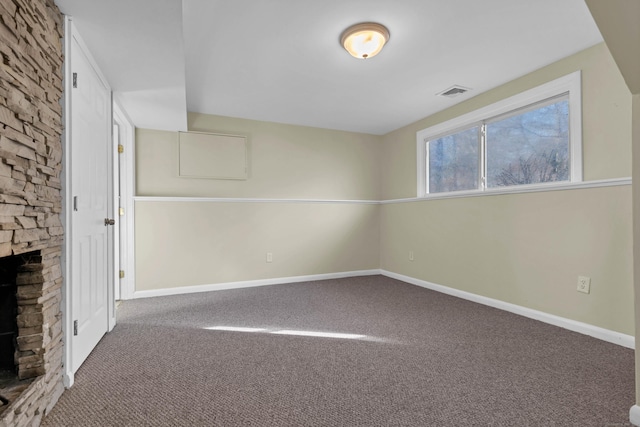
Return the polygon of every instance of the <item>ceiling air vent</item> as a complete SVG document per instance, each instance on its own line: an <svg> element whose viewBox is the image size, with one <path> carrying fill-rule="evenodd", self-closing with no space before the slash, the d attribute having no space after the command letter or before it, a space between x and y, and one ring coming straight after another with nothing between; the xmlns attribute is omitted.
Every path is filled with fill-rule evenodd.
<svg viewBox="0 0 640 427"><path fill-rule="evenodd" d="M438 96L442 96L452 98L471 90L470 88L462 87L464 86L455 85L437 94Z"/></svg>

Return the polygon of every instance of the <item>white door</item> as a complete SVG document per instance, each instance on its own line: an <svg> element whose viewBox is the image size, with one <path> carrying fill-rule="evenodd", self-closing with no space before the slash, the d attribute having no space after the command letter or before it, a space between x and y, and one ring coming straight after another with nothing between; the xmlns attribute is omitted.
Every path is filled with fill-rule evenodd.
<svg viewBox="0 0 640 427"><path fill-rule="evenodd" d="M112 255L113 236L112 227L105 224L105 219L113 218L111 143L111 96L109 87L104 83L75 33L71 41L70 64L73 81L70 97L71 109L70 149L71 153L70 177L71 185L69 197L73 197L71 212L71 283L70 287L72 326L71 337L71 372L76 371L109 328L112 289L108 289L113 282Z"/></svg>

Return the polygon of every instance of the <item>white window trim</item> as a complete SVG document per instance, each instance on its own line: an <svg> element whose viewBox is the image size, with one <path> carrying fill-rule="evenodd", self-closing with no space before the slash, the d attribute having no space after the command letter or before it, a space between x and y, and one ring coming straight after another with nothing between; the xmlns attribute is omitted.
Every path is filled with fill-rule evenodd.
<svg viewBox="0 0 640 427"><path fill-rule="evenodd" d="M528 105L565 93L569 93L570 165L571 174L570 183L581 183L583 178L582 155L582 114L581 85L581 71L577 71L503 100L422 130L418 131L416 135L417 145L417 198L428 198L435 193L427 193L427 186L426 173L427 169L426 158L426 142L453 132L457 130ZM555 186L567 186L567 181L562 182L527 185L528 189L535 188L543 189ZM501 191L491 191L479 189L464 192L465 194L486 193L495 194ZM500 189L505 192L512 192L520 186L514 186ZM447 194L461 192L447 192Z"/></svg>

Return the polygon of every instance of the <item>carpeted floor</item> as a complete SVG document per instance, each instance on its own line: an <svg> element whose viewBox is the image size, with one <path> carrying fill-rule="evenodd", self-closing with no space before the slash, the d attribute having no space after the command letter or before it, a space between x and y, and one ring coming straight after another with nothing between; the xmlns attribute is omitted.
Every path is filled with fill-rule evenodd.
<svg viewBox="0 0 640 427"><path fill-rule="evenodd" d="M374 276L125 301L118 310L118 326L105 336L75 376L75 385L65 392L42 426L565 426L628 426L628 410L634 403L634 362L631 350L539 322L379 276ZM300 336L303 331L348 334L340 337ZM252 327L259 330L221 330Z"/></svg>

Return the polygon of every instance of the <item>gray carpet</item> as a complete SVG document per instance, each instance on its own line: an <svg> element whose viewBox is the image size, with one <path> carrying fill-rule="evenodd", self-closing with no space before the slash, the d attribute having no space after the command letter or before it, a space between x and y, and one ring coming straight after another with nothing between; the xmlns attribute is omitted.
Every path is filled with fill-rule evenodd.
<svg viewBox="0 0 640 427"><path fill-rule="evenodd" d="M57 405L44 421L42 426L627 426L629 409L634 403L634 351L566 330L379 276L374 276L125 301L118 310L118 326L106 335L76 374L75 385L64 393ZM314 331L364 335L362 339L331 338L273 334L283 330ZM218 326L262 329L254 332L203 329Z"/></svg>

